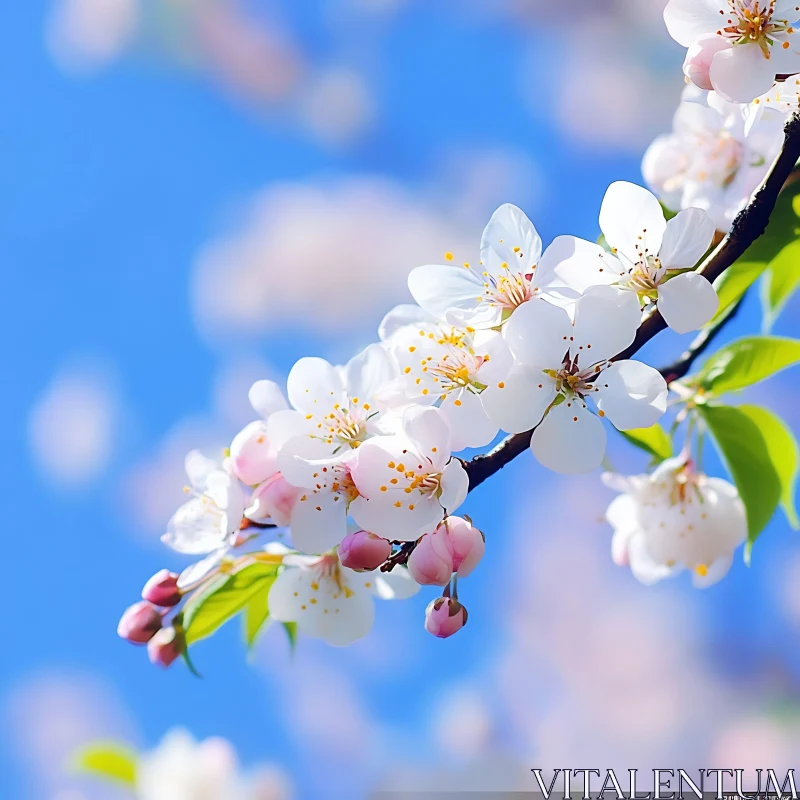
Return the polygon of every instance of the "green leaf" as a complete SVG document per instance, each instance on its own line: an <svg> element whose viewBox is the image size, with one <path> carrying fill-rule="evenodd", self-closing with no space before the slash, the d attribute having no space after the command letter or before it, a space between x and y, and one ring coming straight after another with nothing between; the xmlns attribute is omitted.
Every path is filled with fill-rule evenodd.
<svg viewBox="0 0 800 800"><path fill-rule="evenodd" d="M764 272L767 268L767 262L751 262L739 261L726 270L715 280L713 285L719 297L719 307L715 315L706 327L714 327L728 315L735 305L752 285Z"/></svg>
<svg viewBox="0 0 800 800"><path fill-rule="evenodd" d="M722 348L709 358L699 374L688 379L686 383L698 385L708 392L718 396L728 392L739 390L757 383L788 367L800 362L800 340L770 336L753 336L738 340Z"/></svg>
<svg viewBox="0 0 800 800"><path fill-rule="evenodd" d="M737 488L747 513L748 529L748 551L772 517L781 499L781 480L775 468L768 444L758 425L748 413L739 408L721 405L704 405L698 407L721 456Z"/></svg>
<svg viewBox="0 0 800 800"><path fill-rule="evenodd" d="M254 597L268 589L277 576L278 565L257 563L246 567L233 574L221 575L199 594L191 598L184 609L183 623L187 645L191 645L211 635L226 622L243 610Z"/></svg>
<svg viewBox="0 0 800 800"><path fill-rule="evenodd" d="M298 639L297 622L286 622L282 624L284 629L289 639L291 651L294 651Z"/></svg>
<svg viewBox="0 0 800 800"><path fill-rule="evenodd" d="M791 527L796 530L800 529L800 525L795 504L795 490L798 473L798 446L795 436L782 419L766 408L750 405L737 407L750 418L762 434L773 466L781 484L781 505Z"/></svg>
<svg viewBox="0 0 800 800"><path fill-rule="evenodd" d="M761 237L757 238L739 260L741 262L760 262L766 264L771 263L789 243L795 241L800 235L800 182L792 182L782 190L765 232Z"/></svg>
<svg viewBox="0 0 800 800"><path fill-rule="evenodd" d="M112 742L101 742L88 745L75 755L73 764L75 771L99 777L131 787L135 787L137 772L137 757L135 752L129 748Z"/></svg>
<svg viewBox="0 0 800 800"><path fill-rule="evenodd" d="M254 596L249 602L245 608L243 619L243 631L246 644L248 649L252 649L260 633L269 617L269 607L268 602L269 592L273 582L270 582L266 588Z"/></svg>
<svg viewBox="0 0 800 800"><path fill-rule="evenodd" d="M770 264L762 285L762 303L764 314L764 330L769 331L786 304L800 283L800 240L789 243Z"/></svg>
<svg viewBox="0 0 800 800"><path fill-rule="evenodd" d="M644 428L621 431L622 435L630 442L660 461L670 458L673 454L672 443L669 436L660 425L657 423L648 428Z"/></svg>

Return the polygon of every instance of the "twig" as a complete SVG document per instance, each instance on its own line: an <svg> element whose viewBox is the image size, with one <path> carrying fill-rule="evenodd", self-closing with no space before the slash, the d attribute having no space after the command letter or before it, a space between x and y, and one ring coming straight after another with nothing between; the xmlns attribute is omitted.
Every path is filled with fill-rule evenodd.
<svg viewBox="0 0 800 800"><path fill-rule="evenodd" d="M404 542L400 543L400 549L389 557L384 564L380 567L380 571L385 572L393 571L394 567L406 564L411 554L419 541L412 541L410 542Z"/></svg>
<svg viewBox="0 0 800 800"><path fill-rule="evenodd" d="M669 384L684 377L689 371L695 362L709 347L729 322L736 317L744 298L741 298L717 324L700 332L687 349L672 365L659 369L665 381Z"/></svg>
<svg viewBox="0 0 800 800"><path fill-rule="evenodd" d="M781 150L766 178L745 209L735 218L730 232L697 270L712 282L737 261L765 231L781 190L792 172L800 156L800 115L796 114L789 119L784 131L784 142ZM528 448L533 430L510 436L488 453L477 456L465 465L470 480L470 492L509 463ZM616 361L630 358L667 326L657 308L647 316L638 330L634 342L611 360ZM697 346L703 348L692 357L686 366L687 372L692 362L713 340L715 333L707 336L707 341Z"/></svg>

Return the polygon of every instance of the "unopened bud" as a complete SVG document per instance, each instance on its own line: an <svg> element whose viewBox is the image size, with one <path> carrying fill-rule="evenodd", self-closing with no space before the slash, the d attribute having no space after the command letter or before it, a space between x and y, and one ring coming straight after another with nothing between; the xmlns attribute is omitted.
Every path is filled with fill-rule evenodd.
<svg viewBox="0 0 800 800"><path fill-rule="evenodd" d="M721 36L714 35L702 37L689 47L687 53L683 67L684 74L689 80L701 89L709 91L713 89L710 73L712 63L716 55L722 50L730 47L729 42Z"/></svg>
<svg viewBox="0 0 800 800"><path fill-rule="evenodd" d="M412 578L420 585L434 585L443 586L449 583L454 570L453 557L453 548L445 526L441 524L433 533L425 534L416 545L408 560L408 568Z"/></svg>
<svg viewBox="0 0 800 800"><path fill-rule="evenodd" d="M231 471L239 480L250 486L258 485L277 472L277 453L271 445L267 436L267 423L261 420L248 424L234 439L230 448L229 462Z"/></svg>
<svg viewBox="0 0 800 800"><path fill-rule="evenodd" d="M167 668L185 652L185 636L172 626L161 630L152 637L148 644L148 653L151 663Z"/></svg>
<svg viewBox="0 0 800 800"><path fill-rule="evenodd" d="M148 580L142 591L142 595L143 599L157 606L168 608L176 605L182 600L182 595L178 588L178 575L165 569L162 569Z"/></svg>
<svg viewBox="0 0 800 800"><path fill-rule="evenodd" d="M339 557L343 566L357 571L371 571L377 569L391 554L392 548L389 541L379 537L372 533L362 530L347 535L340 544L338 548Z"/></svg>
<svg viewBox="0 0 800 800"><path fill-rule="evenodd" d="M426 610L425 630L439 638L447 638L458 632L467 622L468 615L465 607L457 600L450 597L439 597L430 603Z"/></svg>
<svg viewBox="0 0 800 800"><path fill-rule="evenodd" d="M150 641L153 637L162 627L162 613L147 601L141 601L129 607L123 614L119 622L117 631L119 636L135 644L144 644Z"/></svg>
<svg viewBox="0 0 800 800"><path fill-rule="evenodd" d="M453 555L453 571L457 573L459 577L465 577L473 571L484 555L485 549L485 542L482 532L465 519L460 517L450 517L439 527L445 529L449 539Z"/></svg>
<svg viewBox="0 0 800 800"><path fill-rule="evenodd" d="M251 500L251 505L245 512L248 518L255 520L270 519L276 526L285 526L290 524L292 512L303 490L289 484L281 474L277 473L268 479L254 490Z"/></svg>

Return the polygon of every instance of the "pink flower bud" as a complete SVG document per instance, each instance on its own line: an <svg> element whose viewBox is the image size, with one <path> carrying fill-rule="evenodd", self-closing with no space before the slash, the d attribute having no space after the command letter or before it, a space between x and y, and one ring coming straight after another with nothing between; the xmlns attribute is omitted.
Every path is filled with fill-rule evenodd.
<svg viewBox="0 0 800 800"><path fill-rule="evenodd" d="M460 630L467 622L468 615L466 608L453 598L447 597L439 597L430 603L426 610L425 629L434 636L441 638L448 638Z"/></svg>
<svg viewBox="0 0 800 800"><path fill-rule="evenodd" d="M425 534L416 545L408 560L408 568L413 579L420 585L432 585L445 586L450 580L454 570L453 559L453 547L445 525L440 525L433 533Z"/></svg>
<svg viewBox="0 0 800 800"><path fill-rule="evenodd" d="M482 532L476 528L467 520L460 517L449 517L439 528L445 528L450 542L453 554L453 570L461 577L465 577L473 571L484 555L485 543Z"/></svg>
<svg viewBox="0 0 800 800"><path fill-rule="evenodd" d="M148 580L142 591L142 595L143 599L157 606L165 608L175 606L181 601L182 595L177 586L179 576L165 569L162 569Z"/></svg>
<svg viewBox="0 0 800 800"><path fill-rule="evenodd" d="M277 472L277 453L271 445L267 436L267 423L261 420L249 424L235 437L231 445L229 461L231 472L244 483L250 486L255 486L266 480Z"/></svg>
<svg viewBox="0 0 800 800"><path fill-rule="evenodd" d="M284 526L290 524L292 512L303 490L289 484L281 474L277 473L256 488L251 498L251 505L246 511L246 515L253 520L259 520L270 519L275 525Z"/></svg>
<svg viewBox="0 0 800 800"><path fill-rule="evenodd" d="M142 644L149 642L162 626L162 613L150 603L145 601L141 601L129 607L123 614L118 625L117 631L119 636L133 643Z"/></svg>
<svg viewBox="0 0 800 800"><path fill-rule="evenodd" d="M347 535L338 547L339 558L343 566L358 571L371 571L377 569L391 554L392 548L390 542L371 533L363 530Z"/></svg>
<svg viewBox="0 0 800 800"><path fill-rule="evenodd" d="M721 36L712 35L700 38L692 45L688 49L683 68L685 76L698 87L705 90L713 90L710 76L711 65L718 52L731 46L729 42Z"/></svg>
<svg viewBox="0 0 800 800"><path fill-rule="evenodd" d="M166 668L185 652L185 637L172 626L161 630L152 637L148 644L148 654L151 662Z"/></svg>

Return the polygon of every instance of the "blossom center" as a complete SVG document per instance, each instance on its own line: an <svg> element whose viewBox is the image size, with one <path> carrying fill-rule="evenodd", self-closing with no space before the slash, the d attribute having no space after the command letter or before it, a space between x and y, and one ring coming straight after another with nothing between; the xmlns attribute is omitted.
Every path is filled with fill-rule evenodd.
<svg viewBox="0 0 800 800"><path fill-rule="evenodd" d="M744 157L744 146L733 137L729 131L723 130L711 140L710 144L703 154L702 168L698 171L697 178L703 182L709 178L722 187L727 187L732 183L739 171Z"/></svg>
<svg viewBox="0 0 800 800"><path fill-rule="evenodd" d="M775 0L729 0L729 14L726 18L726 25L717 32L735 44L743 44L754 43L760 47L765 58L770 59L770 52L769 48L775 44L773 37L777 34L785 34L794 32L787 20L778 20L773 18ZM783 47L788 47L788 43L784 43Z"/></svg>
<svg viewBox="0 0 800 800"><path fill-rule="evenodd" d="M659 257L648 254L637 253L641 256L633 265L627 275L619 282L621 286L642 295L649 295L655 292L663 279L665 272Z"/></svg>
<svg viewBox="0 0 800 800"><path fill-rule="evenodd" d="M546 374L554 379L556 392L565 396L576 396L582 399L588 394L599 391L595 384L596 378L605 367L605 363L595 364L586 369L581 369L578 364L579 354L572 357L569 352L565 357L561 370L545 370Z"/></svg>
<svg viewBox="0 0 800 800"><path fill-rule="evenodd" d="M512 311L522 304L530 300L532 296L531 281L532 275L512 271L508 264L504 262L501 266L503 271L502 275L496 276L484 272L484 292L482 296L477 298L478 302L485 302L492 306L499 307L505 310Z"/></svg>
<svg viewBox="0 0 800 800"><path fill-rule="evenodd" d="M430 374L442 392L447 393L454 390L469 388L480 391L486 387L477 381L476 375L484 363L488 360L488 356L479 356L467 350L453 348L443 355L436 366L424 366L423 371Z"/></svg>
<svg viewBox="0 0 800 800"><path fill-rule="evenodd" d="M350 448L357 448L367 437L367 429L366 420L358 409L341 407L338 403L331 412L323 418L322 423L317 426L325 432L322 438L329 444L337 443L341 446L346 446ZM364 408L369 409L366 404Z"/></svg>

